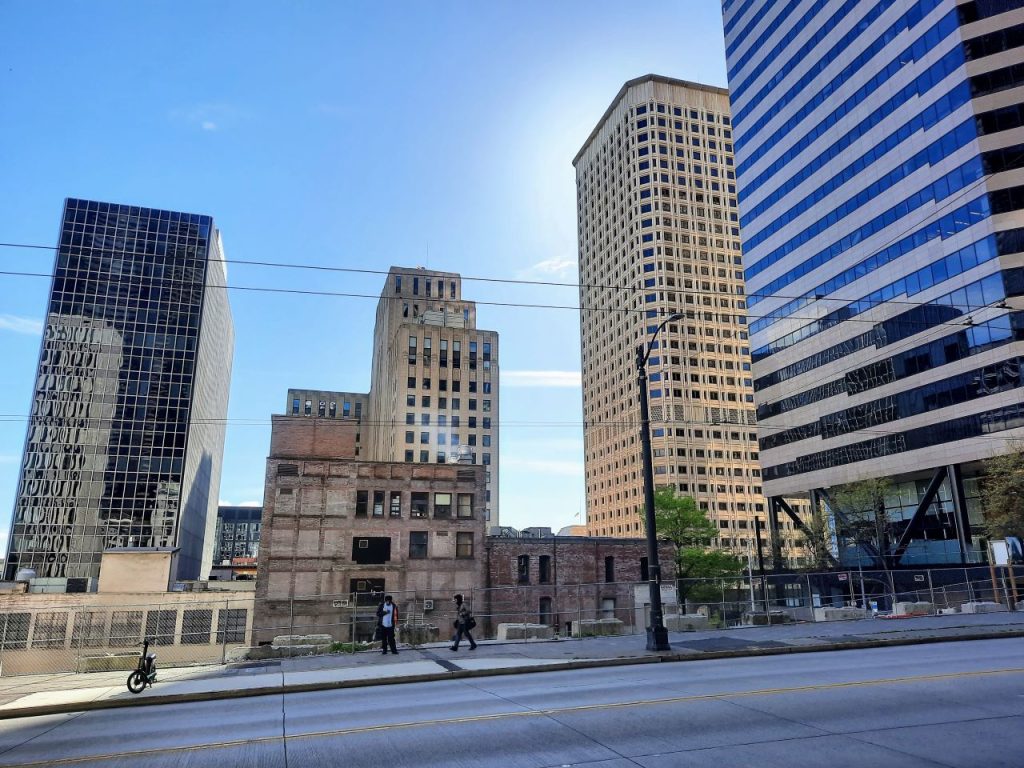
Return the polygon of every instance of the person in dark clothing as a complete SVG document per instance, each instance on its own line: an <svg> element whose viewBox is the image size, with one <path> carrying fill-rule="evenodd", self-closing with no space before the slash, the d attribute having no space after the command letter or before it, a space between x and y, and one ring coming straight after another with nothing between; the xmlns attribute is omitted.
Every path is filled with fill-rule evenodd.
<svg viewBox="0 0 1024 768"><path fill-rule="evenodd" d="M456 607L456 617L454 623L455 630L456 630L450 650L457 651L460 641L464 637L470 642L470 650L476 650L477 644L469 631L476 626L476 622L471 611L465 603L461 594L456 594L453 599Z"/></svg>
<svg viewBox="0 0 1024 768"><path fill-rule="evenodd" d="M387 654L389 647L393 654L398 655L395 638L395 630L398 620L397 607L394 603L391 595L386 595L383 602L377 608L378 626L382 643L382 654Z"/></svg>

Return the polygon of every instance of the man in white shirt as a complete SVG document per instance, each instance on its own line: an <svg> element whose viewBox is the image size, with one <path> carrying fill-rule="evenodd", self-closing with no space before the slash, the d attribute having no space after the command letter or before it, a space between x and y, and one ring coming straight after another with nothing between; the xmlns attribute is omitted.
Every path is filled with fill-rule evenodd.
<svg viewBox="0 0 1024 768"><path fill-rule="evenodd" d="M383 602L378 607L377 612L379 633L382 644L382 654L387 654L389 647L393 655L398 655L395 638L395 630L398 620L397 606L393 602L392 595L386 595Z"/></svg>

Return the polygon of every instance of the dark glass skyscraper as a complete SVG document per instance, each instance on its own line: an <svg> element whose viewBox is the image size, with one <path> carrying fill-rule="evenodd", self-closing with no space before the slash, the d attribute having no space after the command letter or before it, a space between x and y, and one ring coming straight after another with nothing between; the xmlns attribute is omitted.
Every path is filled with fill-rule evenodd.
<svg viewBox="0 0 1024 768"><path fill-rule="evenodd" d="M38 577L75 578L98 576L102 551L110 547L180 546L177 578L199 578L211 565L233 346L233 332L219 232L208 216L70 199L66 201L6 562L7 579L21 568L34 568Z"/></svg>

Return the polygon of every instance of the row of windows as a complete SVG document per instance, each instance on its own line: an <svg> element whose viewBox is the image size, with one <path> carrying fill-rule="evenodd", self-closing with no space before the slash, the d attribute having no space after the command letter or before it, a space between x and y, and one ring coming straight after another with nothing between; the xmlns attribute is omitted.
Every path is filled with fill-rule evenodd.
<svg viewBox="0 0 1024 768"><path fill-rule="evenodd" d="M410 531L408 555L409 559L423 559L429 557L429 531ZM469 532L456 532L456 558L471 558L474 554L473 534Z"/></svg>
<svg viewBox="0 0 1024 768"><path fill-rule="evenodd" d="M779 59L783 51L799 33L805 33L818 13L835 0L816 0L813 5L801 11L801 23L782 36L770 51L765 50L768 38L779 30L791 13L801 3L791 0L772 20L754 43L749 46L747 52L736 59L730 70L730 88L732 101L738 104L742 95L765 69L758 68L752 78L741 78L740 74L756 55L761 61L778 62L776 76L767 84L775 86L815 47L820 43L826 33L832 32L849 12L861 4L855 0L846 0L834 14L816 30L815 34L783 65ZM727 48L727 56L732 54L745 40L750 31L750 24L733 37ZM736 18L724 28L728 39ZM751 23L757 23L763 19L763 15L757 14ZM754 4L750 2L743 10Z"/></svg>
<svg viewBox="0 0 1024 768"><path fill-rule="evenodd" d="M858 25L848 31L782 94L773 93L774 83L769 83L742 107L733 113L737 124L742 123L762 100L772 94L772 109L753 122L735 142L738 151L754 138L762 138L764 127L781 111L789 116L772 135L749 153L743 162L752 164L773 147L778 139L790 133L813 111L830 100L854 76L862 71L866 64L903 33L912 29L941 4L943 0L918 0L905 13L867 45L857 45L857 56L848 58L842 54L867 28L868 24L881 16L891 5L887 2L880 2L868 9ZM844 102L847 111L860 103L909 63L922 59L937 48L940 42L956 32L958 27L955 11L951 11L891 59L878 75ZM847 65L827 82L809 89L833 61L847 61ZM787 109L791 102L810 93L810 98L797 109ZM789 33L798 35L805 29L801 25ZM833 125L831 114L825 121ZM811 52L805 49L801 54L805 56ZM794 70L786 68L787 75Z"/></svg>
<svg viewBox="0 0 1024 768"><path fill-rule="evenodd" d="M916 307L879 323L870 330L832 346L755 381L755 390L800 375L871 346L879 348L923 332L929 328L960 319L964 316L964 311L948 304L930 304ZM991 305L1007 295L1002 275L994 273L975 283L932 301L950 302L955 294L960 301L967 302L966 293L968 286L977 299L977 291L980 286L982 299Z"/></svg>
<svg viewBox="0 0 1024 768"><path fill-rule="evenodd" d="M934 143L833 209L820 219L752 264L745 271L748 280L798 249L841 221L847 220L854 212L873 201L919 168L933 166L976 137L973 121L968 121ZM985 172L980 158L973 157L957 168L925 185L913 194L867 222L814 257L819 258L825 253L829 253L828 259L835 258L831 251L838 248L841 253L925 205L943 200L981 178Z"/></svg>
<svg viewBox="0 0 1024 768"><path fill-rule="evenodd" d="M796 460L782 464L766 467L764 471L766 479L774 480L866 460L877 460L887 456L1004 431L1024 427L1024 404L1017 404L966 417L943 420L927 426L913 429L900 433L841 446L811 454L800 456Z"/></svg>
<svg viewBox="0 0 1024 768"><path fill-rule="evenodd" d="M995 236L990 236L886 285L869 294L832 311L817 320L754 351L755 359L767 357L837 325L899 296L911 297L948 279L998 257ZM959 304L955 299L944 301L945 297L929 301L940 303L951 303L969 312L986 307L979 283L973 283L975 290L967 295L965 304Z"/></svg>
<svg viewBox="0 0 1024 768"><path fill-rule="evenodd" d="M911 119L869 147L859 151L856 159L837 173L828 178L818 187L785 212L774 217L771 225L755 235L746 247L753 247L783 226L783 222L794 218L866 170L916 134L923 134L970 100L970 88L966 82L962 82L918 112ZM741 219L742 226L748 226L802 183L823 169L831 170L832 165L858 139L916 95L911 89L919 85L919 77L863 120L776 188L756 205L745 211ZM941 152L940 158L951 152L976 135L976 129L972 128L957 145ZM904 175L908 175L920 165L909 167L903 164Z"/></svg>
<svg viewBox="0 0 1024 768"><path fill-rule="evenodd" d="M445 280L441 279L436 279L436 298L444 299ZM429 298L433 295L432 288L432 278L423 278L424 282L424 296ZM420 295L420 276L414 276L411 278L412 288L412 295ZM457 299L457 284L455 280L449 281L449 299ZM401 295L403 275L396 275L394 279L395 293Z"/></svg>
<svg viewBox="0 0 1024 768"><path fill-rule="evenodd" d="M1024 340L1024 318L1018 313L1010 313L940 338L885 359L847 372L842 377L774 402L765 402L758 405L757 416L759 420L773 417L842 394L855 394L915 375L1002 345L1014 340Z"/></svg>
<svg viewBox="0 0 1024 768"><path fill-rule="evenodd" d="M928 184L906 199L866 222L862 226L811 256L801 259L800 263L750 296L749 303L752 307L766 296L776 292L818 267L855 248L863 241L920 208L947 198L985 175L980 157L974 157L958 168ZM912 250L916 245L937 237L943 239L960 230L937 228L935 223L929 223L917 232L901 239L898 243L879 252L846 271L847 276L852 271L858 277L871 271L868 267L872 265L879 266L883 259L902 255L902 249ZM954 227L965 229L975 223L969 219L971 210L988 215L988 204L977 201L967 207L968 219L952 221ZM753 267L759 272L768 266L767 260L777 261L783 255L777 250ZM944 224L949 215L940 220Z"/></svg>
<svg viewBox="0 0 1024 768"><path fill-rule="evenodd" d="M760 441L761 449L767 450L814 437L827 439L927 412L967 402L1021 386L1021 358L1012 358L919 387L902 391L891 396L862 404L837 412L824 415L816 421L769 435Z"/></svg>
<svg viewBox="0 0 1024 768"><path fill-rule="evenodd" d="M403 501L403 492L399 491L367 490L357 490L356 494L355 517L385 517L398 518L402 517ZM447 519L453 517L453 496L455 500L455 516L459 518L473 518L472 500L474 495L466 493L453 494L448 492L434 492L433 497L433 518L438 519ZM409 518L427 518L430 510L430 492L411 491L409 495Z"/></svg>
<svg viewBox="0 0 1024 768"><path fill-rule="evenodd" d="M634 110L631 110L631 114L637 116L647 114L648 112L660 114L671 114L677 117L682 117L688 115L689 119L696 120L700 119L702 113L693 108L686 109L679 107L666 107L666 105L661 103L636 106ZM731 125L730 117L724 115L720 116L710 112L703 112L703 119L710 123L720 122L725 125Z"/></svg>
<svg viewBox="0 0 1024 768"><path fill-rule="evenodd" d="M337 402L320 400L317 406L317 417L337 418L338 414ZM350 401L342 401L342 418L349 418L353 416L357 419L361 419L363 402L359 401L355 402L354 412ZM313 412L313 400L306 399L301 409L304 416L311 416ZM300 413L300 398L293 398L291 412L294 416Z"/></svg>

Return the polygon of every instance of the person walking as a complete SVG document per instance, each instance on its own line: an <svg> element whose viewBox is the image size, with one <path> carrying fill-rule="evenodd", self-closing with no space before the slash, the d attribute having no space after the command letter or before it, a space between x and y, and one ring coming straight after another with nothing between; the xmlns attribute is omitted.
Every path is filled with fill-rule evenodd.
<svg viewBox="0 0 1024 768"><path fill-rule="evenodd" d="M389 647L393 655L398 655L395 638L395 630L398 620L397 607L394 603L391 595L386 595L377 610L378 627L382 644L382 654L387 655Z"/></svg>
<svg viewBox="0 0 1024 768"><path fill-rule="evenodd" d="M464 636L469 641L470 645L470 650L475 650L478 646L470 632L477 624L470 609L464 602L462 594L456 594L453 599L456 607L456 617L454 623L455 630L456 630L450 650L457 651L461 640Z"/></svg>

